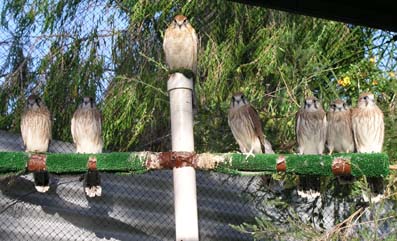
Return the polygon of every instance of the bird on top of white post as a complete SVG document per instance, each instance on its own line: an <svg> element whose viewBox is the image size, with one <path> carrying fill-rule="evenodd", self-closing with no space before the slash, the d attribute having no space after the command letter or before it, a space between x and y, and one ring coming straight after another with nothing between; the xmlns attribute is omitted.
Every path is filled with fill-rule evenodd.
<svg viewBox="0 0 397 241"><path fill-rule="evenodd" d="M164 36L163 44L163 48L165 55L166 62L169 67L169 73L181 73L187 77L193 79L192 99L193 109L194 113L197 113L197 101L195 96L194 81L196 75L197 69L198 38L195 30L189 22L186 16L182 15L176 15L166 30Z"/></svg>
<svg viewBox="0 0 397 241"><path fill-rule="evenodd" d="M197 70L197 56L198 38L195 29L191 25L188 20L186 16L180 15L176 15L173 20L169 26L166 30L164 36L163 47L165 54L166 61L171 71L184 69L191 70L195 74ZM187 76L188 78L193 76Z"/></svg>
<svg viewBox="0 0 397 241"><path fill-rule="evenodd" d="M170 77L167 84L167 88L170 96L172 144L172 151L177 152L194 152L193 124L194 86L193 80L197 67L197 35L194 29L190 24L185 16L181 15L176 15L167 29L164 36L163 48L165 53L166 61L170 69ZM176 241L199 241L198 222L196 184L195 170L192 166L173 168L175 217Z"/></svg>

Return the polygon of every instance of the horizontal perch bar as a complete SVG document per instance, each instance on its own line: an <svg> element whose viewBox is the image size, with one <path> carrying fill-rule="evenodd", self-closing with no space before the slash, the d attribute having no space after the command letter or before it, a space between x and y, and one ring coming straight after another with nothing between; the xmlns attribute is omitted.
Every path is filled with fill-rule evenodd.
<svg viewBox="0 0 397 241"><path fill-rule="evenodd" d="M158 169L169 169L175 167L188 166L192 166L198 169L209 170L231 174L244 174L248 173L256 175L280 171L301 175L316 175L323 176L342 175L350 174L354 176L363 176L384 177L388 175L389 171L389 163L388 156L382 153L370 154L360 154L356 153L346 154L322 155L269 154L258 154L254 157L236 153L215 154L205 153L201 154L178 152L164 152L160 153L150 152L114 152L116 153L86 154L68 154L46 153L46 167L49 172L54 173L82 173L87 171L87 161L90 156L95 156L97 159L97 170L107 172L136 172L140 173ZM23 152L0 152L0 173L6 174L25 170L31 154Z"/></svg>

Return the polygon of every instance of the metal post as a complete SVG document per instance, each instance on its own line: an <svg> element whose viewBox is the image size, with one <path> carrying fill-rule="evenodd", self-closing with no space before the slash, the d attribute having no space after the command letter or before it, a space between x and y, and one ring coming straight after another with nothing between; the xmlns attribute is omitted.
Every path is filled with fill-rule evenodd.
<svg viewBox="0 0 397 241"><path fill-rule="evenodd" d="M172 151L177 151L194 152L193 122L192 101L193 80L186 78L183 74L175 73L169 77L167 88L170 96L171 116L172 146ZM199 241L198 228L197 199L196 192L196 182L195 169L192 167L173 168L174 194L175 222L176 232L176 241Z"/></svg>

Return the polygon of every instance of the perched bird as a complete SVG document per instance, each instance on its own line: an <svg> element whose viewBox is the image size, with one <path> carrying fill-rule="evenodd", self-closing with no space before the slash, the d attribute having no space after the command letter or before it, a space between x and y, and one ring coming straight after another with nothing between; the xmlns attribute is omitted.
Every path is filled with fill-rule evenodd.
<svg viewBox="0 0 397 241"><path fill-rule="evenodd" d="M163 47L165 54L166 61L168 65L171 70L178 69L186 69L191 70L195 75L197 68L197 60L198 38L195 29L191 25L188 20L186 16L180 15L176 15L171 23L165 32L163 43Z"/></svg>
<svg viewBox="0 0 397 241"><path fill-rule="evenodd" d="M260 153L274 153L271 144L267 141L263 132L261 122L258 114L256 110L250 105L248 101L243 94L238 92L234 94L232 98L228 116L228 123L232 131L233 135L237 142L240 148L240 152L250 155Z"/></svg>
<svg viewBox="0 0 397 241"><path fill-rule="evenodd" d="M322 107L320 102L317 98L313 97L309 97L305 99L304 106L297 112L296 117L296 132L299 149L299 154L323 154L325 146L326 136L326 129L327 125L326 114Z"/></svg>
<svg viewBox="0 0 397 241"><path fill-rule="evenodd" d="M384 139L384 128L383 113L375 103L374 95L371 93L362 93L359 97L357 107L352 110L352 124L357 152L360 153L377 153L382 152L382 148Z"/></svg>
<svg viewBox="0 0 397 241"><path fill-rule="evenodd" d="M171 23L166 30L164 36L163 44L163 48L165 55L166 61L171 73L176 72L180 72L188 78L193 78L192 102L193 114L195 114L198 112L198 108L194 85L195 87L195 77L197 70L197 60L198 38L195 29L191 25L188 20L186 16L180 15L176 15Z"/></svg>
<svg viewBox="0 0 397 241"><path fill-rule="evenodd" d="M352 126L354 135L354 139L356 147L357 153L378 153L382 152L382 148L384 139L384 119L383 113L377 105L376 106L374 95L371 93L362 93L359 97L357 107L352 110ZM371 189L377 196L372 200L376 202L382 197L384 187L383 178L377 177L368 177L367 180Z"/></svg>
<svg viewBox="0 0 397 241"><path fill-rule="evenodd" d="M71 121L71 130L77 153L88 153L93 154L102 152L103 145L102 134L102 126L101 113L96 107L94 99L90 97L84 97L82 103L78 107L78 108L75 112ZM102 189L100 185L100 178L98 172L96 171L89 170L85 177L85 190L86 194L90 197L101 196Z"/></svg>
<svg viewBox="0 0 397 241"><path fill-rule="evenodd" d="M354 143L352 127L351 116L351 110L343 100L337 99L330 104L330 108L327 114L327 145L330 155L335 151L341 153L347 153L354 152ZM350 194L352 186L350 185L354 180L353 176L349 175L345 176L339 176L335 179L339 182L337 183L344 185L346 188L336 187L335 190L337 191L346 190L343 192Z"/></svg>
<svg viewBox="0 0 397 241"><path fill-rule="evenodd" d="M52 125L51 120L51 116L49 111L45 105L38 96L34 95L30 95L27 100L27 103L21 117L21 131L23 142L25 146L25 151L34 153L47 152L48 150L51 138L51 129ZM35 183L35 187L38 192L47 192L49 189L49 175L47 171L42 171L38 172L33 173Z"/></svg>
<svg viewBox="0 0 397 241"><path fill-rule="evenodd" d="M354 152L354 143L351 118L351 113L350 109L347 105L343 100L338 99L331 103L330 108L327 114L327 146L329 150L329 154L332 154L335 150L336 152L345 153Z"/></svg>
<svg viewBox="0 0 397 241"><path fill-rule="evenodd" d="M309 97L305 99L303 107L296 113L296 134L299 151L300 154L323 154L325 146L327 125L326 114L321 105L320 101L314 97ZM317 177L306 176L308 177L300 177L300 182L298 188L298 194L303 197L314 196L319 196L320 183Z"/></svg>

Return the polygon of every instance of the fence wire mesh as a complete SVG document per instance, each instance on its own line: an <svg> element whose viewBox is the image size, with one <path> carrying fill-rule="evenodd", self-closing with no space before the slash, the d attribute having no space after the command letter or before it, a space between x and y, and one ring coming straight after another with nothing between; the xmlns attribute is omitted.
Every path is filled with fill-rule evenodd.
<svg viewBox="0 0 397 241"><path fill-rule="evenodd" d="M94 240L98 239L127 240L174 240L175 233L174 226L172 173L169 171L133 176L126 176L111 174L102 174L103 195L99 198L86 198L78 176L52 176L51 192L43 195L34 191L30 176L22 176L1 184L1 240ZM200 236L202 240L249 240L249 236L242 234L231 228L228 224L238 224L251 221L254 213L251 206L243 199L241 194L236 188L245 181L236 179L223 182L224 177L214 176L199 172L198 179L198 201L200 220Z"/></svg>

